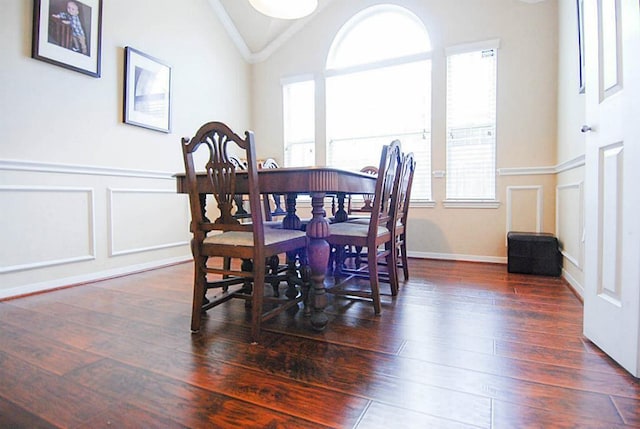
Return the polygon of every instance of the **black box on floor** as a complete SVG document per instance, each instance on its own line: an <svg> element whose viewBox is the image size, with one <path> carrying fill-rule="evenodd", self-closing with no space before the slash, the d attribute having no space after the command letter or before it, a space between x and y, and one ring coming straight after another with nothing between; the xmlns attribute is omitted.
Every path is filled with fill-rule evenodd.
<svg viewBox="0 0 640 429"><path fill-rule="evenodd" d="M507 236L508 252L508 272L515 273L531 274L553 276L561 276L562 259L557 238L553 234L545 233L508 232Z"/></svg>

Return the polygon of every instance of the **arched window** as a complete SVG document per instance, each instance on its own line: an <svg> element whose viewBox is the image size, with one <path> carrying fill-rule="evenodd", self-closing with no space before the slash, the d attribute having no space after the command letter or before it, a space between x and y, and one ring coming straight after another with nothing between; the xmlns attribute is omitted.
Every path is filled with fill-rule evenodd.
<svg viewBox="0 0 640 429"><path fill-rule="evenodd" d="M390 143L393 139L400 138L403 152L415 152L417 162L412 199L431 200L430 168L431 142L431 45L428 33L421 20L407 9L393 5L378 5L362 11L345 24L335 37L328 56L326 68L327 150L327 164L348 169L358 169L367 165L377 165L382 145Z"/></svg>

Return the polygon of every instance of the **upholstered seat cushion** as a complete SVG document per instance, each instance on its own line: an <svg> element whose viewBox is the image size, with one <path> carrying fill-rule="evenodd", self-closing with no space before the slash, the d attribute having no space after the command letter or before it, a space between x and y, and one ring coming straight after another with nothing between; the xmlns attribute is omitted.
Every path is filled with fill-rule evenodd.
<svg viewBox="0 0 640 429"><path fill-rule="evenodd" d="M348 222L350 223L363 224L368 225L370 221L370 217L352 217L354 218L349 218Z"/></svg>
<svg viewBox="0 0 640 429"><path fill-rule="evenodd" d="M364 224L347 222L342 222L338 223L330 224L330 234L338 236L365 237L365 239L368 235L369 227L368 223ZM391 232L386 227L380 226L378 230L377 236L381 236L385 234L389 234Z"/></svg>
<svg viewBox="0 0 640 429"><path fill-rule="evenodd" d="M367 219L362 218L358 218L358 219L349 220L347 223L364 225L368 225L370 221L370 218L365 218ZM404 231L404 226L400 220L398 220L396 224L396 232L400 233Z"/></svg>
<svg viewBox="0 0 640 429"><path fill-rule="evenodd" d="M218 234L213 234L204 239L204 244L210 244L236 246L254 246L253 233L248 231L228 231ZM281 242L285 242L293 239L300 238L305 236L305 232L296 230L279 229L271 228L265 228L264 232L265 244L267 246Z"/></svg>

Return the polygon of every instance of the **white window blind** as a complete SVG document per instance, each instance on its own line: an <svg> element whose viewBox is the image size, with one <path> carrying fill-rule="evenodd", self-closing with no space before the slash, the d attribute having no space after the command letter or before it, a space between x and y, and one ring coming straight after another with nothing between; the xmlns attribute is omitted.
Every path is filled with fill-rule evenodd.
<svg viewBox="0 0 640 429"><path fill-rule="evenodd" d="M313 80L303 80L283 84L284 151L284 167L315 165L315 84Z"/></svg>
<svg viewBox="0 0 640 429"><path fill-rule="evenodd" d="M366 166L378 166L382 147L395 139L400 139L403 152L414 152L417 164L412 192L412 199L431 200L430 172L431 168L431 134L430 130L431 106L431 60L423 60L395 66L376 68L364 71L329 77L326 84L327 102L327 131L329 140L327 150L327 164L346 169L358 170Z"/></svg>
<svg viewBox="0 0 640 429"><path fill-rule="evenodd" d="M446 121L447 125L446 162L446 198L450 200L494 200L496 196L496 92L497 66L497 46L464 52L450 53L447 57L447 110Z"/></svg>

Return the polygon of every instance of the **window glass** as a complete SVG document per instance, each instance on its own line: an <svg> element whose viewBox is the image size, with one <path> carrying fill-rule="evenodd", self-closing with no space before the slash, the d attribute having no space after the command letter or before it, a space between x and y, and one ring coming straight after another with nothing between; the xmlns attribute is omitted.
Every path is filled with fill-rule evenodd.
<svg viewBox="0 0 640 429"><path fill-rule="evenodd" d="M388 5L383 5L367 9L356 16L340 30L333 43L327 64L328 69L342 68L424 53L431 51L429 36L420 20L404 8Z"/></svg>
<svg viewBox="0 0 640 429"><path fill-rule="evenodd" d="M401 141L403 152L415 152L417 163L411 199L431 200L431 61L428 54L431 48L428 34L422 22L412 13L401 7L388 5L370 7L357 15L342 28L334 40L326 66L331 71L326 82L327 144L327 164L356 171L368 165L378 166L382 146L397 138Z"/></svg>
<svg viewBox="0 0 640 429"><path fill-rule="evenodd" d="M293 166L311 166L315 164L315 110L314 106L315 96L315 85L313 80L306 80L297 82L288 83L283 85L284 128L285 154L284 165L288 167Z"/></svg>
<svg viewBox="0 0 640 429"><path fill-rule="evenodd" d="M495 199L495 178L496 174L495 161L496 129L496 85L497 49L485 49L450 55L447 58L447 150L446 199Z"/></svg>

